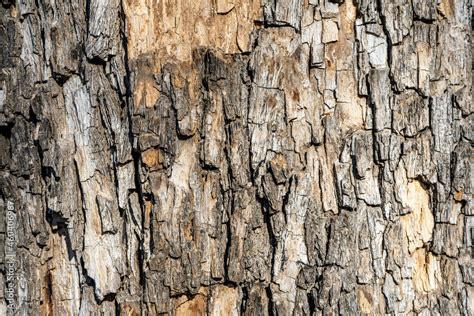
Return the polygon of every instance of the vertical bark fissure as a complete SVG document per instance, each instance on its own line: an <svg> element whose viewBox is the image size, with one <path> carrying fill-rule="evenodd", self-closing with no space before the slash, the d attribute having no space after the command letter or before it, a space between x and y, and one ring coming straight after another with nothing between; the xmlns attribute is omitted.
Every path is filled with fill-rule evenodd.
<svg viewBox="0 0 474 316"><path fill-rule="evenodd" d="M0 242L4 242L0 265L6 293L0 293L0 312L12 312L7 305L15 300L17 314L72 315L104 314L129 315L302 315L325 314L473 314L473 213L472 208L473 105L472 98L472 4L467 0L346 0L198 0L190 4L185 1L80 0L76 1L3 1L0 10L0 138ZM22 258L14 273L18 280L13 301L8 298L8 251L10 225L15 225L17 258ZM12 224L8 216L13 204L17 222Z"/></svg>

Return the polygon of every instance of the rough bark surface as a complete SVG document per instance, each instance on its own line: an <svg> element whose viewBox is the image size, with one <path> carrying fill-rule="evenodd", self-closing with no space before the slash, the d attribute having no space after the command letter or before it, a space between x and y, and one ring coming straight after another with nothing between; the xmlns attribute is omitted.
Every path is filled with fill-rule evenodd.
<svg viewBox="0 0 474 316"><path fill-rule="evenodd" d="M472 101L471 0L171 0L2 0L0 8L0 220L0 240L6 240L5 217L8 201L13 202L17 217L16 312L20 315L204 315L296 315L371 314L474 315L474 261L472 257L474 233L473 182L474 105ZM7 313L3 270L0 313Z"/></svg>

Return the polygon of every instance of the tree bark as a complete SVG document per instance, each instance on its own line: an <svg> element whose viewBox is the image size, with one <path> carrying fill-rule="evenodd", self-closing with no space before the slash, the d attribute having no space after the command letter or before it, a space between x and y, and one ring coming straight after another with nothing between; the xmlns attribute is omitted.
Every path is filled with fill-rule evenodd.
<svg viewBox="0 0 474 316"><path fill-rule="evenodd" d="M371 314L474 315L473 111L472 92L472 9L470 0L195 0L68 0L62 1L2 0L0 27L0 223L2 279L0 314L37 315L296 315ZM12 280L9 268L13 248L15 267Z"/></svg>

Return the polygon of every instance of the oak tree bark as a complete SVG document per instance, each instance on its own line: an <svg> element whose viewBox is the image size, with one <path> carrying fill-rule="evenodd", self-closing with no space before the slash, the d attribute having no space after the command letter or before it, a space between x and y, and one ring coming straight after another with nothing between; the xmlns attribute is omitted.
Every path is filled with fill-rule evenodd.
<svg viewBox="0 0 474 316"><path fill-rule="evenodd" d="M0 241L6 246L8 202L13 203L16 216L16 267L14 281L7 282L6 249L1 250L1 314L40 315L298 315L371 314L474 315L473 204L473 125L471 32L472 12L470 0L170 0L67 0L61 1L3 0L0 9ZM16 310L8 309L7 287L13 285Z"/></svg>

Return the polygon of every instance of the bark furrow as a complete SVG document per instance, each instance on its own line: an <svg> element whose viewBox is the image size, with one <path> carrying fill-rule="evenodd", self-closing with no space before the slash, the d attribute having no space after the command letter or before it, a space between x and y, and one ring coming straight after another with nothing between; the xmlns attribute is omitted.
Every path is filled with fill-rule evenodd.
<svg viewBox="0 0 474 316"><path fill-rule="evenodd" d="M297 315L371 314L474 315L474 229L473 184L474 107L472 99L472 9L470 0L172 0L66 0L62 1L2 0L0 7L0 190L0 314L39 315Z"/></svg>

